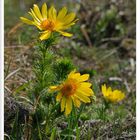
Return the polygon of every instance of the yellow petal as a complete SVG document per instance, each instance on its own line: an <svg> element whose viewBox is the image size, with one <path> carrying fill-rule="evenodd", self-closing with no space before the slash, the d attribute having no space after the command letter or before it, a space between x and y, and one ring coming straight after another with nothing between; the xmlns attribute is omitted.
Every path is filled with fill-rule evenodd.
<svg viewBox="0 0 140 140"><path fill-rule="evenodd" d="M73 36L74 35L66 32L60 31L57 31L64 36L69 37Z"/></svg>
<svg viewBox="0 0 140 140"><path fill-rule="evenodd" d="M125 98L125 94L121 94L118 100L119 101L123 100Z"/></svg>
<svg viewBox="0 0 140 140"><path fill-rule="evenodd" d="M62 20L62 25L61 29L64 30L68 29L69 28L74 25L77 20L78 22L78 19L75 19L75 20L71 22L68 24L64 24Z"/></svg>
<svg viewBox="0 0 140 140"><path fill-rule="evenodd" d="M58 86L50 86L49 89L53 91L57 90L58 88Z"/></svg>
<svg viewBox="0 0 140 140"><path fill-rule="evenodd" d="M81 81L85 81L89 79L89 74L84 74L80 76L77 80L83 82Z"/></svg>
<svg viewBox="0 0 140 140"><path fill-rule="evenodd" d="M34 24L39 30L43 30L42 29L38 24L38 22L37 24L34 20Z"/></svg>
<svg viewBox="0 0 140 140"><path fill-rule="evenodd" d="M67 25L63 25L62 23L61 29L64 30L68 29L69 28L76 23L71 22L73 23L71 23Z"/></svg>
<svg viewBox="0 0 140 140"><path fill-rule="evenodd" d="M86 103L90 103L91 102L89 98L88 97L84 95L79 92L76 92L74 96L75 96L80 100Z"/></svg>
<svg viewBox="0 0 140 140"><path fill-rule="evenodd" d="M40 11L39 7L38 7L35 3L33 8L36 15L40 20L43 20L43 18Z"/></svg>
<svg viewBox="0 0 140 140"><path fill-rule="evenodd" d="M40 36L40 40L46 40L50 37L51 33L52 32L46 31L48 32L44 33Z"/></svg>
<svg viewBox="0 0 140 140"><path fill-rule="evenodd" d="M34 23L38 26L40 26L40 22L38 22L38 21L34 19Z"/></svg>
<svg viewBox="0 0 140 140"><path fill-rule="evenodd" d="M106 85L104 85L106 84L102 85L102 92L106 92Z"/></svg>
<svg viewBox="0 0 140 140"><path fill-rule="evenodd" d="M87 87L81 87L77 90L82 94L87 96L91 96L95 93L92 91L93 90Z"/></svg>
<svg viewBox="0 0 140 140"><path fill-rule="evenodd" d="M106 92L105 96L107 97L112 96L112 91L111 87L109 87Z"/></svg>
<svg viewBox="0 0 140 140"><path fill-rule="evenodd" d="M19 18L23 21L21 22L23 22L30 25L34 25L34 22L26 18L22 17Z"/></svg>
<svg viewBox="0 0 140 140"><path fill-rule="evenodd" d="M70 23L74 20L75 16L76 16L75 13L71 13L66 16L65 17L63 20L63 24L66 25Z"/></svg>
<svg viewBox="0 0 140 140"><path fill-rule="evenodd" d="M76 73L75 74L76 70L74 70L71 72L70 73L68 76L68 78L76 78L80 76L80 73Z"/></svg>
<svg viewBox="0 0 140 140"><path fill-rule="evenodd" d="M28 13L33 17L34 20L40 23L40 20L36 15L32 9L29 9L32 11Z"/></svg>
<svg viewBox="0 0 140 140"><path fill-rule="evenodd" d="M64 7L59 11L57 18L58 21L59 19L59 21L63 20L63 19L67 13L67 9L68 8Z"/></svg>
<svg viewBox="0 0 140 140"><path fill-rule="evenodd" d="M47 6L45 2L42 6L42 14L43 18L47 18Z"/></svg>
<svg viewBox="0 0 140 140"><path fill-rule="evenodd" d="M62 97L62 93L60 92L59 92L56 97L56 101L60 101Z"/></svg>
<svg viewBox="0 0 140 140"><path fill-rule="evenodd" d="M79 108L81 104L81 103L76 97L72 96L71 97L73 101L75 106Z"/></svg>
<svg viewBox="0 0 140 140"><path fill-rule="evenodd" d="M29 20L25 18L24 17L24 20L22 16L21 19L24 23L31 25L35 25L38 29L42 30L42 28L40 27L38 22L34 20L34 21ZM32 22L32 23L31 24L31 22Z"/></svg>
<svg viewBox="0 0 140 140"><path fill-rule="evenodd" d="M57 13L55 8L53 7L55 6L51 6L51 7L48 11L48 18L51 19L56 20L56 15Z"/></svg>
<svg viewBox="0 0 140 140"><path fill-rule="evenodd" d="M64 111L66 103L66 98L64 96L61 101L61 112Z"/></svg>
<svg viewBox="0 0 140 140"><path fill-rule="evenodd" d="M34 18L33 25L35 25L39 30L43 30L42 29L40 26L40 21L36 20L31 12L28 13L33 17L33 20Z"/></svg>
<svg viewBox="0 0 140 140"><path fill-rule="evenodd" d="M120 101L124 99L125 95L124 93L118 90L114 90L113 93L112 93L116 102Z"/></svg>
<svg viewBox="0 0 140 140"><path fill-rule="evenodd" d="M67 117L68 113L69 115L72 109L72 99L70 97L66 99L66 103L65 114Z"/></svg>
<svg viewBox="0 0 140 140"><path fill-rule="evenodd" d="M110 86L107 90L111 92L112 92L112 88Z"/></svg>
<svg viewBox="0 0 140 140"><path fill-rule="evenodd" d="M105 84L103 85L102 85L101 89L102 87L102 94L105 96L107 92L107 89Z"/></svg>
<svg viewBox="0 0 140 140"><path fill-rule="evenodd" d="M87 82L82 82L81 85L81 87L91 87L93 85L91 83Z"/></svg>

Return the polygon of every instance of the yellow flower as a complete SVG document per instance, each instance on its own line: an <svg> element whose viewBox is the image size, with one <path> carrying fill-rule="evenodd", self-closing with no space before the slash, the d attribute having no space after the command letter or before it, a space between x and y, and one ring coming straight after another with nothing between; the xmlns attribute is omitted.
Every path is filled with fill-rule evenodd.
<svg viewBox="0 0 140 140"><path fill-rule="evenodd" d="M70 37L73 35L71 34L63 31L69 28L70 26L74 25L77 20L78 19L75 19L76 14L72 12L68 14L67 13L67 9L68 8L64 7L57 13L56 9L52 5L47 11L47 6L45 2L42 6L41 10L41 12L39 8L35 3L32 10L31 8L29 13L33 19L33 21L23 17L20 17L20 18L23 22L27 24L36 26L40 31L41 29L41 34L40 38L41 40L45 40L49 38L52 32L58 32L64 36Z"/></svg>
<svg viewBox="0 0 140 140"><path fill-rule="evenodd" d="M102 93L105 99L110 101L113 102L118 102L124 99L125 97L125 95L122 91L118 90L113 90L113 92L111 87L107 88L105 84L103 85L102 86Z"/></svg>
<svg viewBox="0 0 140 140"><path fill-rule="evenodd" d="M68 76L66 80L60 85L56 86L52 86L51 85L50 90L54 91L58 91L57 98L56 96L56 101L62 102L61 103L61 112L65 110L65 115L67 116L72 111L72 107L73 105L79 108L81 104L81 101L85 103L89 103L91 102L89 97L92 96L93 96L94 92L92 91L91 86L92 84L88 82L86 82L89 78L89 74L86 74L80 75L80 73L76 73L75 71L72 71Z"/></svg>

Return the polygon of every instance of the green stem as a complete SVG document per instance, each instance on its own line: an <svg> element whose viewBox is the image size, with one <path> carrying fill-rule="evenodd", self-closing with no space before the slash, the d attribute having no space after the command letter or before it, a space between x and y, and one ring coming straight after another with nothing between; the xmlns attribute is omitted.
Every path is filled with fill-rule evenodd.
<svg viewBox="0 0 140 140"><path fill-rule="evenodd" d="M110 105L108 101L104 100L103 104L102 105L102 110L103 120L106 121L106 112L110 107Z"/></svg>
<svg viewBox="0 0 140 140"><path fill-rule="evenodd" d="M69 135L72 135L72 131L70 130L74 130L76 127L76 131L77 135L76 133L77 137L77 140L79 140L80 130L79 132L78 125L78 121L83 109L84 109L84 106L82 105L78 113L78 116L77 113L76 109L73 105L73 108L71 113L68 119L68 127ZM72 138L69 136L68 139L69 140Z"/></svg>
<svg viewBox="0 0 140 140"><path fill-rule="evenodd" d="M35 115L36 117L37 124L39 135L39 139L42 140L42 137L40 129L38 120L37 115Z"/></svg>
<svg viewBox="0 0 140 140"><path fill-rule="evenodd" d="M46 89L47 86L48 88L48 83L50 82L49 80L51 79L49 74L48 73L48 72L51 68L50 60L51 60L53 56L50 54L49 53L49 48L52 44L53 43L51 39L50 41L48 38L48 40L44 42L40 42L39 41L38 46L36 50L36 56L37 56L35 60L34 67L34 72L36 77L35 78L35 83L34 88L35 86L33 93L35 98L33 98L35 103L35 111L36 112L37 108L39 107L40 103L45 104L42 97L43 97L43 95L44 91L42 90ZM38 118L37 114L35 113L35 117L37 122L37 127L39 138L41 140L42 140L42 137L39 124ZM50 109L49 108L49 102L48 104L48 114L47 112L46 116L49 116ZM46 127L48 128L49 122L49 118L48 118ZM50 57L47 56L49 55Z"/></svg>
<svg viewBox="0 0 140 140"><path fill-rule="evenodd" d="M70 115L70 118L68 120L68 140L70 140L71 130L71 118L70 120L71 116Z"/></svg>

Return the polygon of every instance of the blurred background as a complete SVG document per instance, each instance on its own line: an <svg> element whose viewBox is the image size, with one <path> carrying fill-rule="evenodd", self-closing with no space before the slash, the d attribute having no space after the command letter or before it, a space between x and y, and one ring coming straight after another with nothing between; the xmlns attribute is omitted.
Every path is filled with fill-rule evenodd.
<svg viewBox="0 0 140 140"><path fill-rule="evenodd" d="M10 130L10 125L16 109L16 101L13 99L12 94L22 84L33 78L31 65L32 63L32 55L34 51L33 47L36 41L38 34L35 27L24 25L19 18L21 16L28 17L27 13L34 3L35 3L41 6L44 1L50 6L54 4L57 10L66 5L70 11L76 12L79 19L78 23L69 30L75 35L71 38L64 38L63 36L58 45L54 46L52 48L58 55L72 59L73 63L78 67L80 72L83 73L87 72L90 73L91 80L95 85L96 90L97 102L99 97L101 96L100 89L96 85L100 85L105 82L113 87L123 89L127 95L122 107L114 109L116 110L116 116L122 117L121 122L109 123L112 127L100 128L100 125L93 126L93 129L100 132L98 137L95 132L92 137L102 139L102 138L127 139L135 139L135 105L136 101L135 88L136 83L135 79L136 45L136 4L135 0L64 0L11 0L4 0L5 41L5 132L8 134ZM84 119L92 119L95 117L92 113L94 106L84 114ZM103 137L100 133L104 133L106 132ZM111 130L115 127L115 131ZM105 131L110 130L109 133ZM22 91L24 95L24 91Z"/></svg>

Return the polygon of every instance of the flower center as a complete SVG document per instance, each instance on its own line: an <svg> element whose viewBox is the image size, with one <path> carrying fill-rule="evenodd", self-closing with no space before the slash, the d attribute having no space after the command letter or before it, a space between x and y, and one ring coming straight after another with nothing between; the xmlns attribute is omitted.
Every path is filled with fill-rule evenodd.
<svg viewBox="0 0 140 140"><path fill-rule="evenodd" d="M77 87L76 83L72 82L69 82L65 84L61 90L62 94L65 96L70 96L74 94L77 88Z"/></svg>
<svg viewBox="0 0 140 140"><path fill-rule="evenodd" d="M41 25L40 25L42 29L47 30L53 31L54 29L55 24L54 23L53 21L46 19L47 20L42 21Z"/></svg>

